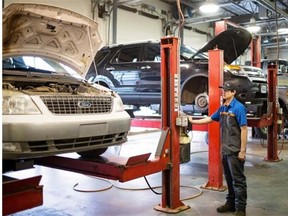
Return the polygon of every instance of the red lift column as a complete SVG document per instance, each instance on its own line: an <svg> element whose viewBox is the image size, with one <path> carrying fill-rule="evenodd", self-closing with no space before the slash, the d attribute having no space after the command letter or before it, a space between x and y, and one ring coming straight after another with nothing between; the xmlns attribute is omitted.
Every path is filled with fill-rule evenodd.
<svg viewBox="0 0 288 216"><path fill-rule="evenodd" d="M180 132L180 128L176 126L176 119L179 115L180 99L179 97L180 81L179 52L178 47L178 39L174 37L161 38L161 101L162 123L162 130L169 129L169 133L166 142L170 142L170 164L168 164L168 169L162 171L162 204L155 207L155 210L170 213L177 213L191 207L185 206L180 199Z"/></svg>
<svg viewBox="0 0 288 216"><path fill-rule="evenodd" d="M260 36L256 36L254 35L252 39L250 47L251 47L251 65L255 67L261 68L261 40Z"/></svg>
<svg viewBox="0 0 288 216"><path fill-rule="evenodd" d="M208 125L209 142L208 161L208 182L204 188L209 189L224 191L227 188L223 186L223 172L221 158L220 130L220 124L215 122ZM223 51L218 49L209 51L209 95L209 116L211 115L220 107L221 103L222 93L220 88L218 87L223 84L223 72L224 62Z"/></svg>
<svg viewBox="0 0 288 216"><path fill-rule="evenodd" d="M277 71L278 66L276 65L269 65L268 70L268 89L269 87L268 96L268 102L272 104L272 115L273 121L271 122L273 123L268 126L268 135L267 139L268 143L267 156L266 160L271 162L275 161L275 162L279 161L278 154L278 142L277 144L278 138L278 105L277 90L276 88L278 84Z"/></svg>

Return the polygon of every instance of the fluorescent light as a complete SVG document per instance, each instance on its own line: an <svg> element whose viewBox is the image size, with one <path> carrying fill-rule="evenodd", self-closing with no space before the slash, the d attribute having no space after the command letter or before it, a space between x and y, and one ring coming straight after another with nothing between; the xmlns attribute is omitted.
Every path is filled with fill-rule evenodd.
<svg viewBox="0 0 288 216"><path fill-rule="evenodd" d="M252 33L256 33L262 28L259 26L255 25L251 25L247 27L246 26L246 30L247 30Z"/></svg>
<svg viewBox="0 0 288 216"><path fill-rule="evenodd" d="M208 2L199 7L199 10L203 13L214 13L218 11L219 7L219 6L211 2L211 3Z"/></svg>
<svg viewBox="0 0 288 216"><path fill-rule="evenodd" d="M256 21L254 17L251 17L250 21L250 25L247 26L246 29L247 30L251 33L257 33L261 28L261 27L256 25Z"/></svg>
<svg viewBox="0 0 288 216"><path fill-rule="evenodd" d="M288 27L284 27L286 28L279 28L278 30L278 34L288 34Z"/></svg>

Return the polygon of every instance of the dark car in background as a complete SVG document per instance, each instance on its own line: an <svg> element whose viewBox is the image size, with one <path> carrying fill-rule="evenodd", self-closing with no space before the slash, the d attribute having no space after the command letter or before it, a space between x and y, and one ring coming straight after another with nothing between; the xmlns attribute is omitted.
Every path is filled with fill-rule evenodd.
<svg viewBox="0 0 288 216"><path fill-rule="evenodd" d="M160 64L161 60L160 51L160 45L159 41L144 41L132 43L108 45L101 48L97 53L95 59L96 66L92 64L86 78L116 91L121 97L124 104L133 105L137 107L142 106L148 106L154 104L161 104L161 87ZM181 46L180 53L181 85L181 104L184 111L193 114L207 114L208 108L208 93L209 89L208 82L208 57L205 53L216 47L220 49L224 50L224 59L225 63L230 64L238 58L246 49L249 45L251 40L251 34L244 29L240 28L233 28L222 32L211 40L210 42L198 51L187 46ZM245 74L240 74L235 71L224 69L224 81L232 80L238 85L237 98L248 107L252 115L257 115L257 111L261 110L267 99L267 83L265 78L257 79Z"/></svg>

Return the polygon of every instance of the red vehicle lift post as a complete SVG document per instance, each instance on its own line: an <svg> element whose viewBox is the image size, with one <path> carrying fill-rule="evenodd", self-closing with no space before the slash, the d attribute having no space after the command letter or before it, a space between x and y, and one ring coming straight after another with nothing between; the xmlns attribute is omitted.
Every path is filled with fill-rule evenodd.
<svg viewBox="0 0 288 216"><path fill-rule="evenodd" d="M252 66L256 67L261 68L261 37L259 36L253 35L253 37L250 45L251 51L251 66Z"/></svg>
<svg viewBox="0 0 288 216"><path fill-rule="evenodd" d="M277 145L278 137L278 106L276 88L278 84L277 71L278 66L276 65L270 65L268 68L268 102L267 100L268 107L267 114L265 114L260 118L248 118L248 126L252 127L256 127L260 128L264 127L268 127L268 131L267 136L268 134L267 143L268 141L267 153L267 157L264 159L271 162L276 162L280 161L278 157L278 143Z"/></svg>
<svg viewBox="0 0 288 216"><path fill-rule="evenodd" d="M268 143L267 156L266 160L271 162L275 161L275 162L279 161L278 154L278 143L277 145L278 137L278 113L279 105L277 95L276 88L278 85L278 80L277 76L278 70L277 71L278 65L269 65L268 68L268 89L269 87L268 96L268 103L273 105L272 106L272 122L268 127L268 135L267 139Z"/></svg>
<svg viewBox="0 0 288 216"><path fill-rule="evenodd" d="M170 129L170 161L171 163L169 169L162 171L162 205L154 208L157 210L170 213L176 213L190 208L189 206L185 206L180 200L180 128L176 126L176 119L179 115L179 111L181 98L179 97L180 85L179 47L178 44L178 39L174 37L161 38L161 100L162 122L162 129Z"/></svg>
<svg viewBox="0 0 288 216"><path fill-rule="evenodd" d="M208 125L209 142L208 161L208 182L204 188L222 191L227 188L223 185L223 172L221 160L220 127L220 123L212 123ZM211 115L220 107L221 103L222 93L220 88L219 90L219 86L223 84L223 71L224 63L223 50L216 49L209 51L209 67L208 71L209 75L209 116Z"/></svg>

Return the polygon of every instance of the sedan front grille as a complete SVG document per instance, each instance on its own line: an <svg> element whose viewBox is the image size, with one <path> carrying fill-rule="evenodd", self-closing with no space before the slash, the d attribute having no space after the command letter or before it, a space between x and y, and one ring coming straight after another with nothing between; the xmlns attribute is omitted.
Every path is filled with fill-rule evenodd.
<svg viewBox="0 0 288 216"><path fill-rule="evenodd" d="M121 132L121 133L98 136L82 138L66 139L58 140L46 141L42 141L28 142L28 147L31 152L48 152L52 150L57 151L66 150L73 151L81 150L81 148L84 148L96 146L109 146L119 144L121 144L127 141L127 132Z"/></svg>
<svg viewBox="0 0 288 216"><path fill-rule="evenodd" d="M58 95L54 96L41 96L42 100L50 111L55 114L90 114L105 113L109 113L112 111L112 107L113 103L111 97L88 96L69 95L67 96L61 96Z"/></svg>

